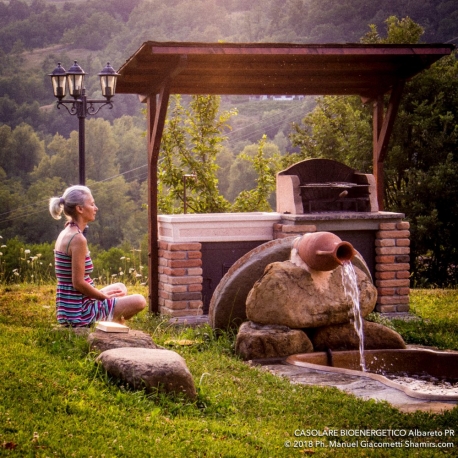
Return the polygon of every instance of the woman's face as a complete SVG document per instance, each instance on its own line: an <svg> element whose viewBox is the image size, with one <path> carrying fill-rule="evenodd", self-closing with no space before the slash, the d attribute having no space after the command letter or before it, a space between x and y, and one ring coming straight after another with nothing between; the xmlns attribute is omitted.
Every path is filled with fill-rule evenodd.
<svg viewBox="0 0 458 458"><path fill-rule="evenodd" d="M81 205L82 212L83 213L81 213L85 220L90 221L94 221L96 216L96 213L98 210L93 197L90 193L89 195L87 195L84 201L84 205L82 207Z"/></svg>

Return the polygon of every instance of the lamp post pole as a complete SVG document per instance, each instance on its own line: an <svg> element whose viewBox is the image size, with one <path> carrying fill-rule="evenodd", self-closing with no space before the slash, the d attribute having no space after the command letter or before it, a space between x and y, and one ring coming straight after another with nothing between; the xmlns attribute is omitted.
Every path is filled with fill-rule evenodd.
<svg viewBox="0 0 458 458"><path fill-rule="evenodd" d="M77 115L79 122L79 128L78 132L79 144L79 183L85 186L85 120L88 115L94 115L98 113L103 106L108 105L111 110L113 106L111 99L115 95L116 80L118 73L107 63L106 67L99 73L102 93L106 100L87 99L84 84L85 71L75 61L73 66L66 72L59 62L58 65L50 75L52 81L54 96L58 98L57 105L58 110L62 106L67 110L70 115ZM64 100L67 89L67 85L69 94L73 99Z"/></svg>
<svg viewBox="0 0 458 458"><path fill-rule="evenodd" d="M81 185L85 185L85 124L87 105L85 90L83 88L81 100L78 104L78 111L77 116L79 120L79 129L78 133L79 143L79 182Z"/></svg>

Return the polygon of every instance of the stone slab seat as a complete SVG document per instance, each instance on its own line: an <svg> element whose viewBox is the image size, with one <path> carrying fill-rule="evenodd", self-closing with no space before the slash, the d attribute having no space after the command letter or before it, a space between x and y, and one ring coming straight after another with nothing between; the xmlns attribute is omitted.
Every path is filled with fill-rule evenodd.
<svg viewBox="0 0 458 458"><path fill-rule="evenodd" d="M177 394L184 394L187 398L195 399L197 394L194 382L191 374L183 358L177 353L173 351L162 349L138 348L127 347L107 350L103 352L97 357L96 362L100 363L109 374L116 378L125 382L135 389L144 389L149 393L154 392L156 389L161 392Z"/></svg>
<svg viewBox="0 0 458 458"><path fill-rule="evenodd" d="M90 333L87 338L91 351L101 352L116 348L131 347L156 349L161 348L154 343L150 335L142 331L129 329L129 332L125 333L113 333L101 331L96 329L95 331Z"/></svg>

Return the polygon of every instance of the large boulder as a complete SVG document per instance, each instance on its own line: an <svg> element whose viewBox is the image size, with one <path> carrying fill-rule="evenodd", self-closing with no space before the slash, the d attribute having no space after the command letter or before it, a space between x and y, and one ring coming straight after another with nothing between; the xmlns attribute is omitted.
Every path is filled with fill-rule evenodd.
<svg viewBox="0 0 458 458"><path fill-rule="evenodd" d="M92 351L102 352L110 349L127 347L148 348L154 349L159 348L153 341L150 335L144 332L130 329L128 333L110 333L99 330L96 330L88 335L87 340Z"/></svg>
<svg viewBox="0 0 458 458"><path fill-rule="evenodd" d="M109 374L127 383L135 389L145 389L146 392L151 392L155 390L163 391L167 393L182 394L193 400L196 396L196 390L192 376L183 358L175 352L169 350L159 349L133 348L118 348L105 351L100 354L96 360L100 363Z"/></svg>
<svg viewBox="0 0 458 458"><path fill-rule="evenodd" d="M324 351L329 348L334 351L355 350L359 350L359 338L352 323L348 323L338 325L328 326L317 329L312 339L315 351ZM384 349L405 349L405 344L401 336L395 331L387 327L380 324L363 320L364 346L365 350Z"/></svg>
<svg viewBox="0 0 458 458"><path fill-rule="evenodd" d="M264 326L251 322L244 322L240 328L236 340L236 353L245 360L283 357L299 353L306 353L314 351L311 341L303 331L296 329L294 330L284 326L278 326L272 325Z"/></svg>
<svg viewBox="0 0 458 458"><path fill-rule="evenodd" d="M305 269L297 266L289 261L272 263L266 267L264 274L255 284L247 297L246 308L246 315L249 320L257 323L266 325L273 324L286 326L293 329L302 328L313 328L349 322L352 315L352 301L346 297L342 280L342 268L338 267L332 271L311 273ZM377 292L369 276L361 270L354 266L360 297L361 316L365 316L372 312L376 304Z"/></svg>

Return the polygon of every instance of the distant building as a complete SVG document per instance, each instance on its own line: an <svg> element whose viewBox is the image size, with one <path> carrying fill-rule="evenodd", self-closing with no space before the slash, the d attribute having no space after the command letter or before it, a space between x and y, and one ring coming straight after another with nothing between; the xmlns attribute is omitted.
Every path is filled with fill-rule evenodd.
<svg viewBox="0 0 458 458"><path fill-rule="evenodd" d="M277 95L273 96L263 95L251 95L253 96L249 96L249 101L262 101L266 100L283 101L303 100L305 96L301 95Z"/></svg>

